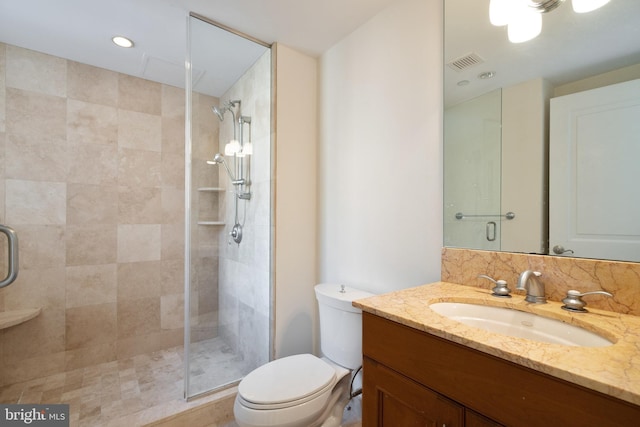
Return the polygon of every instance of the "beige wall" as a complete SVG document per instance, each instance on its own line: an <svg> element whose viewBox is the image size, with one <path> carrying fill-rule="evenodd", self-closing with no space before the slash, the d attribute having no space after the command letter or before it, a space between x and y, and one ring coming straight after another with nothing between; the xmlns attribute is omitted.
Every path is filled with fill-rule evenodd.
<svg viewBox="0 0 640 427"><path fill-rule="evenodd" d="M0 43L0 171L0 221L16 228L20 241L20 273L17 281L0 292L0 308L4 311L37 306L44 308L39 317L0 332L0 385L182 344L183 330L184 90L178 89Z"/></svg>
<svg viewBox="0 0 640 427"><path fill-rule="evenodd" d="M513 220L501 220L501 245L500 250L513 252L536 253L546 253L548 246L548 162L549 139L548 102L551 89L550 85L542 79L535 79L502 89L502 148L501 195L502 213L513 212L517 215Z"/></svg>
<svg viewBox="0 0 640 427"><path fill-rule="evenodd" d="M275 50L276 60L275 84L277 101L276 111L275 186L276 200L274 218L275 256L275 357L314 351L314 337L317 312L313 288L317 281L317 201L317 93L317 60L278 43Z"/></svg>

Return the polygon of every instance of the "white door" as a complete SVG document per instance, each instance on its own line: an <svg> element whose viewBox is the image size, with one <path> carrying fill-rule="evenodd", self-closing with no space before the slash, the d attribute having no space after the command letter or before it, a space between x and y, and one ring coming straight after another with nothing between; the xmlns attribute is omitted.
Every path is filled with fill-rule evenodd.
<svg viewBox="0 0 640 427"><path fill-rule="evenodd" d="M563 247L568 256L634 261L640 261L640 79L551 99L550 136L550 219L550 251L558 253Z"/></svg>

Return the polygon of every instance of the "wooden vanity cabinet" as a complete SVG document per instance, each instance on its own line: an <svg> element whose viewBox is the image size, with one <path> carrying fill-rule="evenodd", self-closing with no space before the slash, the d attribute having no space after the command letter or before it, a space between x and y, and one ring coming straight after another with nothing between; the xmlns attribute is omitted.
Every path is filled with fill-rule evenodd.
<svg viewBox="0 0 640 427"><path fill-rule="evenodd" d="M363 316L363 427L398 427L413 426L454 427L463 426L476 427L517 426L528 427L590 427L637 426L640 419L640 407L481 352L467 347L365 312ZM569 350L566 357L572 357Z"/></svg>

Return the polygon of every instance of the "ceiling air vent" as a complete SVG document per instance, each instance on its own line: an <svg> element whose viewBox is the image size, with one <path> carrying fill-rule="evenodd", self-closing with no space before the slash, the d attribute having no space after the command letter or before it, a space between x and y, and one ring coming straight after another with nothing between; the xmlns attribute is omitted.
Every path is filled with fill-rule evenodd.
<svg viewBox="0 0 640 427"><path fill-rule="evenodd" d="M481 57L474 53L470 53L454 60L446 64L451 68L456 71L462 71L484 62L484 61Z"/></svg>

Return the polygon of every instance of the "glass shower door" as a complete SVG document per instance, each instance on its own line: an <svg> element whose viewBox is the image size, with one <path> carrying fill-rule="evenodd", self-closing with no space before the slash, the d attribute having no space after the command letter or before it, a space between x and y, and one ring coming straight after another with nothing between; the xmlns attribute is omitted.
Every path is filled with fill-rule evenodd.
<svg viewBox="0 0 640 427"><path fill-rule="evenodd" d="M501 90L497 90L465 102L448 108L444 112L444 246L470 248L489 250L501 250L501 221L504 220L501 210L501 182L502 156L501 119L502 109Z"/></svg>
<svg viewBox="0 0 640 427"><path fill-rule="evenodd" d="M187 398L237 383L246 374L269 360L271 320L270 228L271 196L271 53L269 45L250 39L221 27L206 18L191 13L188 21L189 55L187 62L185 179L186 183L185 321L185 394Z"/></svg>

